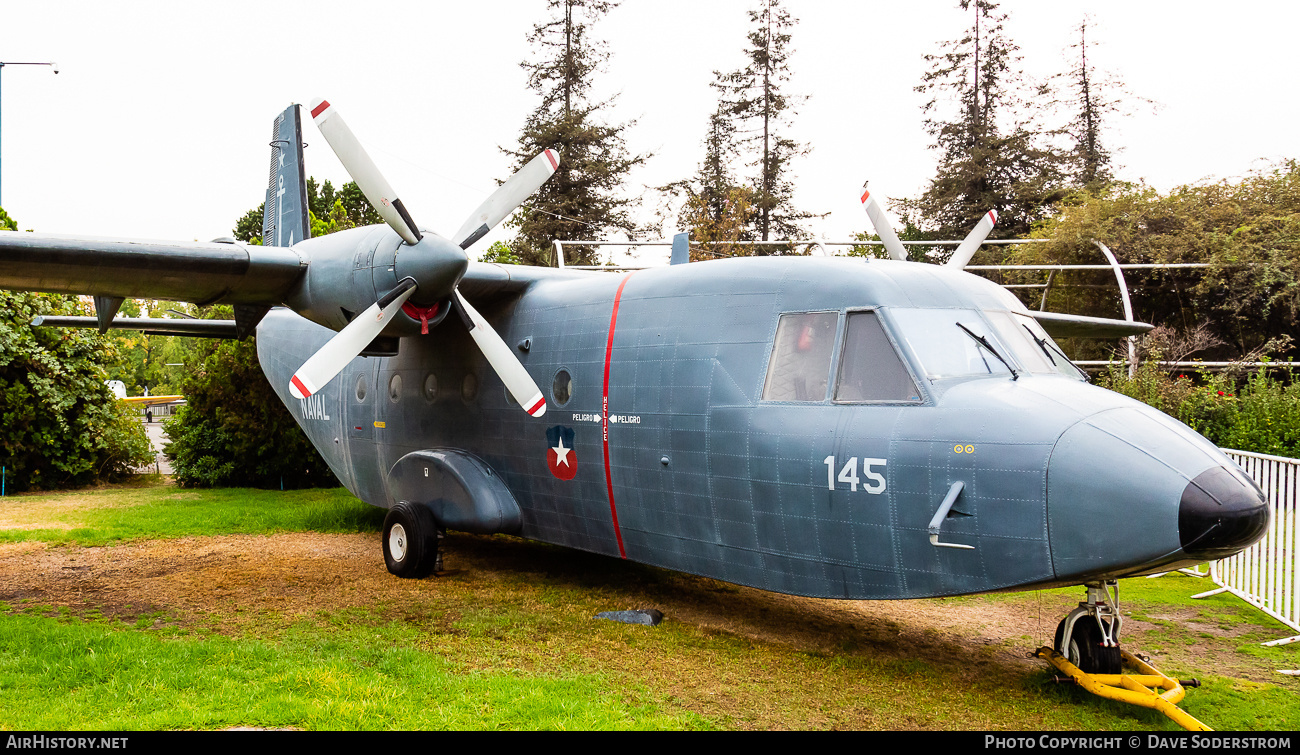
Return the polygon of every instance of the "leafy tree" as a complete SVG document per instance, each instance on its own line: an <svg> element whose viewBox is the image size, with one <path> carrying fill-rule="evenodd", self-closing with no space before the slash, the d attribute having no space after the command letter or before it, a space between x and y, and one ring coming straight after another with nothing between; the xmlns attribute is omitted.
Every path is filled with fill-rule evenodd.
<svg viewBox="0 0 1300 755"><path fill-rule="evenodd" d="M1095 265L1101 258L1093 240L1104 242L1122 263L1210 263L1209 269L1126 270L1125 274L1137 318L1188 333L1208 322L1211 335L1223 343L1197 356L1213 360L1238 358L1300 330L1300 180L1300 163L1291 160L1236 180L1179 187L1165 195L1143 185L1115 184L1097 193L1075 195L1034 235L1051 241L1020 248L1011 261ZM1078 271L1052 288L1048 309L1109 317L1122 316L1114 276L1109 272Z"/></svg>
<svg viewBox="0 0 1300 755"><path fill-rule="evenodd" d="M308 202L309 211L314 217L332 225L325 233L348 228L385 223L382 216L374 209L355 182L349 181L336 191L328 179L319 187L314 177L309 177L307 182ZM316 228L313 221L312 233L316 237Z"/></svg>
<svg viewBox="0 0 1300 755"><path fill-rule="evenodd" d="M720 182L725 176L716 168L720 158L733 149L750 157L755 174L752 178L752 226L754 234L765 241L772 237L801 238L806 235L799 221L822 216L793 209L793 186L789 162L808 153L810 149L785 135L790 116L795 114L794 107L807 98L786 94L782 88L789 82L790 30L797 22L781 5L780 0L760 0L758 9L749 12L752 28L747 37L750 46L744 51L749 64L743 69L725 74L716 72L714 85L720 92L720 112L711 120L707 159L700 169L707 182ZM731 192L716 183L706 183L707 190L703 195L712 217L720 217L720 205Z"/></svg>
<svg viewBox="0 0 1300 755"><path fill-rule="evenodd" d="M0 206L0 231L6 230L11 231L18 231L16 221L14 221Z"/></svg>
<svg viewBox="0 0 1300 755"><path fill-rule="evenodd" d="M117 478L153 460L151 445L134 409L121 405L105 384L105 366L112 358L113 343L93 330L34 328L30 325L33 316L47 314L82 314L74 297L0 291L0 464L6 467L6 486L15 490L79 486Z"/></svg>
<svg viewBox="0 0 1300 755"><path fill-rule="evenodd" d="M1027 235L1034 223L1048 217L1053 206L1066 192L1061 155L1045 144L1045 137L1032 123L1012 121L1020 102L1018 91L1024 83L1015 69L1017 48L1002 29L1007 16L996 12L997 4L987 0L960 0L959 7L973 14L971 27L958 39L943 43L943 53L925 56L930 67L915 90L932 97L925 106L925 128L936 140L932 147L941 153L938 172L920 197L900 203L911 222L945 237L963 237L988 210L996 209L1000 218L993 237L1017 237ZM941 103L956 101L956 113L940 115Z"/></svg>
<svg viewBox="0 0 1300 755"><path fill-rule="evenodd" d="M262 245L263 217L266 203L262 203L258 208L250 210L238 220L232 232L232 236L237 240L254 245Z"/></svg>
<svg viewBox="0 0 1300 755"><path fill-rule="evenodd" d="M311 233L314 237L354 227L384 223L383 219L371 205L355 182L348 182L337 191L329 180L319 185L314 177L308 177L307 186L309 218ZM238 220L232 234L237 240L260 246L265 202L257 208L250 210Z"/></svg>
<svg viewBox="0 0 1300 755"><path fill-rule="evenodd" d="M510 247L504 242L500 241L496 241L482 254L481 261L490 263L509 264L520 264L520 260Z"/></svg>
<svg viewBox="0 0 1300 755"><path fill-rule="evenodd" d="M628 213L635 201L618 193L629 171L646 160L648 155L629 155L622 135L634 122L610 125L600 117L611 101L591 100L592 80L608 58L602 42L591 38L591 26L618 4L605 0L547 0L551 18L535 26L528 37L536 52L535 60L520 64L529 74L528 87L541 97L541 103L527 118L515 149L502 150L515 158L515 171L547 148L555 148L562 158L558 170L508 222L518 233L511 247L525 264L544 265L553 263L554 239L604 239L616 231L634 238L642 231ZM593 264L598 260L594 247L565 247L575 255L570 264Z"/></svg>
<svg viewBox="0 0 1300 755"><path fill-rule="evenodd" d="M171 441L164 450L173 463L178 484L189 487L237 486L271 488L282 486L289 488L338 485L336 479L272 389L257 363L255 339L209 342L208 354L199 368L188 374L181 387L188 401L164 427Z"/></svg>

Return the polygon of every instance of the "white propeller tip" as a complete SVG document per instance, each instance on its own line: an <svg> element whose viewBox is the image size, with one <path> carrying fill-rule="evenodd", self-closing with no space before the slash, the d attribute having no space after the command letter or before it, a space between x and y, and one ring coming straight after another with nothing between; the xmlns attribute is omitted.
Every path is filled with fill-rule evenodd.
<svg viewBox="0 0 1300 755"><path fill-rule="evenodd" d="M330 103L322 98L317 98L312 101L310 112L313 119L317 119L330 108Z"/></svg>
<svg viewBox="0 0 1300 755"><path fill-rule="evenodd" d="M540 417L544 415L546 411L546 403L544 398L539 391L532 401L524 405L528 414L534 417Z"/></svg>

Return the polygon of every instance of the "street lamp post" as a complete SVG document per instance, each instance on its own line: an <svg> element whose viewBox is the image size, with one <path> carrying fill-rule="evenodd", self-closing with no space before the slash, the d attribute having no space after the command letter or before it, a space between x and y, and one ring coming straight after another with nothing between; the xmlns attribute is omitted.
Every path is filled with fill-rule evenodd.
<svg viewBox="0 0 1300 755"><path fill-rule="evenodd" d="M53 62L14 62L0 61L0 73L3 73L3 68L7 65L37 65L50 66L55 74L60 73L57 64ZM2 166L2 149L0 149L0 166ZM2 167L0 167L0 177L2 177ZM0 118L0 124L2 124L2 118ZM3 206L1 200L0 206Z"/></svg>

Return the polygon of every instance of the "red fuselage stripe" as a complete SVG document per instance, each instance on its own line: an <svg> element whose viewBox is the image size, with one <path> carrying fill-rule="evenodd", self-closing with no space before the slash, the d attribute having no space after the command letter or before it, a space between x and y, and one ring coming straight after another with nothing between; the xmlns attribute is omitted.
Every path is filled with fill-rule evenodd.
<svg viewBox="0 0 1300 755"><path fill-rule="evenodd" d="M609 448L609 381L613 342L620 301L625 285L633 273L629 273L624 278L617 290L613 305L606 346L602 406L602 431L604 466L612 521L621 558L626 558L625 550L617 515L611 474Z"/></svg>

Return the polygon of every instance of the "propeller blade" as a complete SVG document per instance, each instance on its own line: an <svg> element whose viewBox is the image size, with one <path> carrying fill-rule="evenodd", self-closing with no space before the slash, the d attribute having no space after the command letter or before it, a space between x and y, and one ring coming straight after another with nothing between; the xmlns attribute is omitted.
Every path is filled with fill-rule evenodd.
<svg viewBox="0 0 1300 755"><path fill-rule="evenodd" d="M423 236L395 193L336 109L323 99L313 101L311 112L313 119L342 164L370 202L390 226L410 245L418 243Z"/></svg>
<svg viewBox="0 0 1300 755"><path fill-rule="evenodd" d="M464 298L458 290L453 293L471 336L490 364L517 402L533 417L539 417L546 413L546 402L539 388L510 348L486 321Z"/></svg>
<svg viewBox="0 0 1300 755"><path fill-rule="evenodd" d="M987 237L995 225L998 217L995 210L989 210L981 219L974 228L956 249L945 265L959 269L964 268Z"/></svg>
<svg viewBox="0 0 1300 755"><path fill-rule="evenodd" d="M907 253L888 221L875 198L864 185L861 201L867 214L886 249L891 259L903 261L907 260Z"/></svg>
<svg viewBox="0 0 1300 755"><path fill-rule="evenodd" d="M513 175L480 205L451 239L463 249L467 249L511 213L553 175L558 168L560 157L554 149L548 149L535 157Z"/></svg>
<svg viewBox="0 0 1300 755"><path fill-rule="evenodd" d="M303 364L290 380L290 392L295 398L303 399L317 392L331 380L379 334L416 289L415 280L408 278L355 318Z"/></svg>

